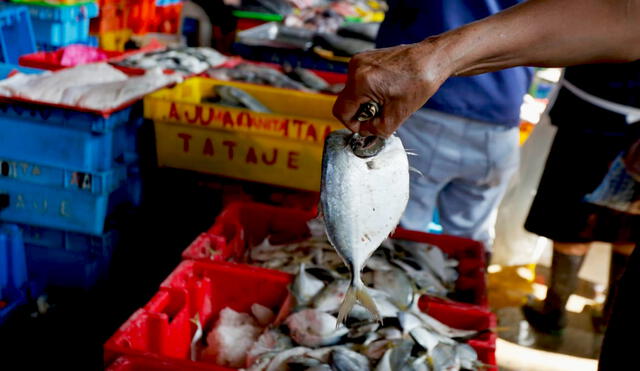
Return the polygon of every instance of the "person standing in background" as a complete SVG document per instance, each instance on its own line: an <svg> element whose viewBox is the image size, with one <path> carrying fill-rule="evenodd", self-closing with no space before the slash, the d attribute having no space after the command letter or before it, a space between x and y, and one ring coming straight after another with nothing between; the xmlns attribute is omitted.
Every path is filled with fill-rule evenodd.
<svg viewBox="0 0 640 371"><path fill-rule="evenodd" d="M426 232L437 207L444 233L478 240L490 251L494 234L496 210L519 163L519 136L520 106L532 80L532 68L518 67L502 71L469 77L453 77L447 80L426 105L411 116L397 132L407 150L417 155L410 157L410 165L423 174L412 178L409 203L400 224L404 228ZM389 9L381 26L377 39L377 48L383 48L418 42L430 36L442 33L496 13L518 3L518 0L389 0Z"/></svg>
<svg viewBox="0 0 640 371"><path fill-rule="evenodd" d="M600 332L610 317L611 304L616 291L616 285L622 274L636 241L640 238L640 216L628 214L586 202L585 197L596 188L617 156L629 146L640 131L635 121L640 119L624 113L624 105L629 112L640 109L640 62L621 65L602 64L570 67L566 69L562 86L556 101L550 112L551 121L558 128L538 190L525 225L528 231L553 240L553 253L550 282L544 303L532 303L523 307L523 313L531 326L541 332L558 334L567 324L565 307L570 296L577 288L579 271L585 256L596 240L613 243L610 268L608 293L603 312L594 316L594 328Z"/></svg>

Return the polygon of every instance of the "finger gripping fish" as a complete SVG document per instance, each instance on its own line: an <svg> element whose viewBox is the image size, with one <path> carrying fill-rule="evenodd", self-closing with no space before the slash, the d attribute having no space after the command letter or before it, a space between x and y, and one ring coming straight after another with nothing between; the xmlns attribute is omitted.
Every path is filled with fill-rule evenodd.
<svg viewBox="0 0 640 371"><path fill-rule="evenodd" d="M382 149L372 157L362 158L355 155L350 143L352 133L346 129L333 132L325 140L322 169L321 204L327 235L329 240L351 272L350 286L340 307L338 317L338 324L343 322L357 301L367 308L377 320L381 320L376 304L369 294L361 279L361 270L370 256L393 231L406 207L409 196L409 167L406 153L400 139L394 136L386 139Z"/></svg>

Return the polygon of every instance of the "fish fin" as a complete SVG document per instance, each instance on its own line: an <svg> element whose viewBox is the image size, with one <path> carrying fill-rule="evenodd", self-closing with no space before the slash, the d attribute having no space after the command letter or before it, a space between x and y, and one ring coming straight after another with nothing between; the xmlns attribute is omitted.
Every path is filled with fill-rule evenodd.
<svg viewBox="0 0 640 371"><path fill-rule="evenodd" d="M424 177L424 175L421 171L414 167L411 167L410 165L409 170L411 172L412 172L416 173L422 177Z"/></svg>
<svg viewBox="0 0 640 371"><path fill-rule="evenodd" d="M357 290L354 286L350 286L347 291L343 300L339 308L338 317L337 316L336 328L343 324L351 310L356 303L357 299Z"/></svg>
<svg viewBox="0 0 640 371"><path fill-rule="evenodd" d="M354 305L358 302L364 306L373 316L376 321L382 323L382 320L375 302L369 294L365 286L361 283L350 286L339 309L337 321L337 327L345 321Z"/></svg>
<svg viewBox="0 0 640 371"><path fill-rule="evenodd" d="M382 319L379 312L374 300L369 294L365 286L363 284L362 287L356 289L356 297L359 302L374 316L374 320L382 324Z"/></svg>

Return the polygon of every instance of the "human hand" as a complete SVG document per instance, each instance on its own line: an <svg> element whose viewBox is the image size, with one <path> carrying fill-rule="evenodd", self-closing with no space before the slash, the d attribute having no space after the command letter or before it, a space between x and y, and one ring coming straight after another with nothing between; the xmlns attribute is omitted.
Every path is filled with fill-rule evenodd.
<svg viewBox="0 0 640 371"><path fill-rule="evenodd" d="M438 48L436 37L419 43L369 51L358 54L351 59L346 86L339 95L333 107L333 113L347 128L364 136L373 135L388 137L414 112L423 106L453 71L449 68L448 58L442 49ZM382 108L376 117L365 122L359 122L355 117L361 105L371 101L379 104Z"/></svg>

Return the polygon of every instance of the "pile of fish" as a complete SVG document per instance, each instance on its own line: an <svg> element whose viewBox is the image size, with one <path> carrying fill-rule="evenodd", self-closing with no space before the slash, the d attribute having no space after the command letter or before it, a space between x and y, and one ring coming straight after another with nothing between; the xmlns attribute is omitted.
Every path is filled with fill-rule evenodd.
<svg viewBox="0 0 640 371"><path fill-rule="evenodd" d="M245 368L252 371L273 370L351 371L364 370L394 371L399 370L479 370L483 365L478 361L476 351L465 342L489 330L478 331L453 329L418 309L418 299L423 292L433 292L442 295L451 289L456 278L455 261L446 258L437 247L412 242L387 240L367 262L362 278L369 287L368 292L376 302L382 321L376 321L372 314L362 306L356 304L348 316L345 326L339 325L336 316L349 287L348 273L336 253L326 240L323 223L319 220L309 221L312 237L303 242L283 245L271 245L267 240L249 251L245 259L252 264L297 274L289 290L294 299L288 316L279 322L272 310L281 308L267 308L254 303L250 313L238 313L229 308L224 309L206 336L201 327L194 338L192 350L193 359L212 362L228 367Z"/></svg>
<svg viewBox="0 0 640 371"><path fill-rule="evenodd" d="M322 78L311 71L300 67L284 66L285 74L273 68L246 63L241 63L232 68L216 68L210 69L206 72L208 76L219 80L236 81L266 85L282 88L292 89L309 92L319 92L336 94L343 89L344 84L330 84Z"/></svg>
<svg viewBox="0 0 640 371"><path fill-rule="evenodd" d="M181 47L177 48L170 48L165 50L134 54L115 63L122 66L131 68L148 69L158 68L180 72L186 74L198 74L203 72L210 68L218 66L226 62L228 58L218 52L214 49L206 47Z"/></svg>
<svg viewBox="0 0 640 371"><path fill-rule="evenodd" d="M244 108L249 109L255 112L267 113L271 113L271 111L253 96L241 89L235 87L224 85L217 85L213 87L215 95L211 97L207 97L205 100L209 102L236 108Z"/></svg>

